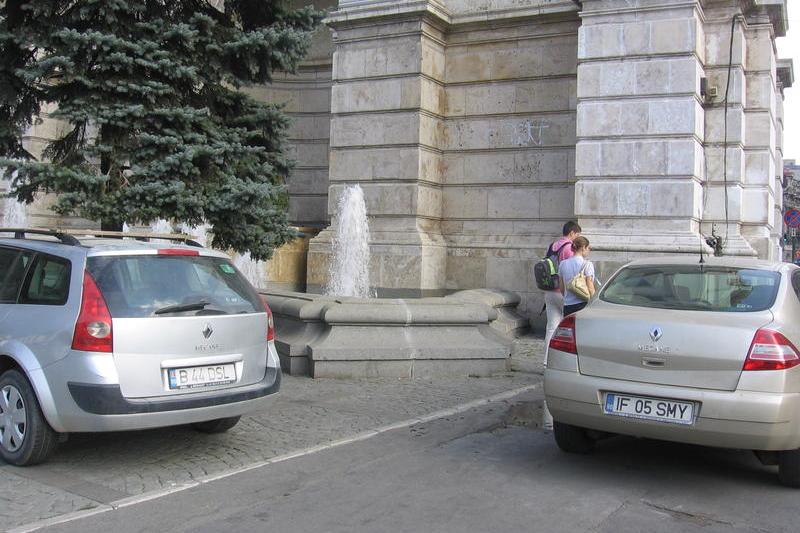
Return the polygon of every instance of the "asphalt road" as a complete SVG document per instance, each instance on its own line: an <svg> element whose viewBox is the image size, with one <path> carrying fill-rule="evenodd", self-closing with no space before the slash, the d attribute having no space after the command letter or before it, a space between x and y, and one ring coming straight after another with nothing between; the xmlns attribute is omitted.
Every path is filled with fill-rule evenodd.
<svg viewBox="0 0 800 533"><path fill-rule="evenodd" d="M779 486L774 467L762 467L750 452L719 450L626 438L606 440L594 453L586 456L565 455L556 448L551 433L537 427L541 409L541 391L525 393L512 401L492 404L459 415L385 433L369 439L259 468L154 500L52 527L46 531L107 532L161 531L420 532L509 531L565 532L747 532L798 531L795 507L800 492Z"/></svg>

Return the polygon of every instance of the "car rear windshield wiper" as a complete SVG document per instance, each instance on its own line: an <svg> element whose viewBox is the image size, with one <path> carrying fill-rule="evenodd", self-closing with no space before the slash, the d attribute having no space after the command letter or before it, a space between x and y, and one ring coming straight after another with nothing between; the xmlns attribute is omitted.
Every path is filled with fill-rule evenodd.
<svg viewBox="0 0 800 533"><path fill-rule="evenodd" d="M167 306L159 309L154 312L155 315L193 311L202 310L210 304L210 302L206 301L193 302L195 303L180 304Z"/></svg>

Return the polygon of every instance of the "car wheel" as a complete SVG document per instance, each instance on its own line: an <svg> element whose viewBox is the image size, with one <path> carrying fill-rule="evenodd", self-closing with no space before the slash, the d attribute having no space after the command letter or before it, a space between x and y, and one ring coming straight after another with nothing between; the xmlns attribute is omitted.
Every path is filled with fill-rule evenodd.
<svg viewBox="0 0 800 533"><path fill-rule="evenodd" d="M241 417L237 416L196 423L192 424L192 427L197 431L210 434L223 433L234 427L239 421Z"/></svg>
<svg viewBox="0 0 800 533"><path fill-rule="evenodd" d="M779 480L784 485L796 488L800 488L800 450L797 449L793 450L782 451L778 453Z"/></svg>
<svg viewBox="0 0 800 533"><path fill-rule="evenodd" d="M0 376L0 456L5 462L19 466L34 465L45 461L56 449L58 442L58 435L49 425L44 417L33 389L26 377L17 370L8 370Z"/></svg>
<svg viewBox="0 0 800 533"><path fill-rule="evenodd" d="M556 443L561 450L568 453L573 453L584 454L589 452L594 448L595 442L588 434L584 428L579 427L555 421L553 423L553 432Z"/></svg>

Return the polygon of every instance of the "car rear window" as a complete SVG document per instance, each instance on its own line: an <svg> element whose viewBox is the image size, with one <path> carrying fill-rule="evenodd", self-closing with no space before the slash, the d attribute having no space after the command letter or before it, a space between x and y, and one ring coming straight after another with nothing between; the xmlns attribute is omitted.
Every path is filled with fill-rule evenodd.
<svg viewBox="0 0 800 533"><path fill-rule="evenodd" d="M723 312L754 312L770 308L774 304L780 281L780 273L763 270L699 265L644 266L626 267L610 280L600 294L600 299L609 303L653 308Z"/></svg>
<svg viewBox="0 0 800 533"><path fill-rule="evenodd" d="M259 296L249 283L227 259L201 256L136 255L132 256L97 256L87 258L87 269L98 285L113 318L256 313L265 312Z"/></svg>

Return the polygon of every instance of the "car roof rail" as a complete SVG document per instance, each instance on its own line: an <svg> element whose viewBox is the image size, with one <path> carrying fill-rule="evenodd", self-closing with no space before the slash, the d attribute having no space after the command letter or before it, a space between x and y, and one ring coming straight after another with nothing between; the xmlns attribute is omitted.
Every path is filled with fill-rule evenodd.
<svg viewBox="0 0 800 533"><path fill-rule="evenodd" d="M64 244L75 246L82 245L78 237L101 238L105 237L114 238L128 238L148 242L153 239L181 242L187 245L195 247L203 247L193 236L184 234L168 234L137 232L122 232L85 229L54 229L32 228L0 228L0 233L13 233L15 239L26 239L26 234L52 236Z"/></svg>
<svg viewBox="0 0 800 533"><path fill-rule="evenodd" d="M51 236L57 239L62 243L68 245L77 246L81 244L79 240L72 235L66 233L58 230L52 230L36 228L0 228L0 233L13 233L15 239L26 239L26 234Z"/></svg>
<svg viewBox="0 0 800 533"><path fill-rule="evenodd" d="M159 233L140 232L132 231L127 232L86 229L69 229L56 230L69 236L90 237L102 238L106 237L113 238L129 238L148 242L153 239L181 242L187 245L195 247L203 247L193 236L185 234Z"/></svg>

